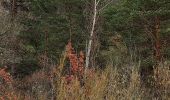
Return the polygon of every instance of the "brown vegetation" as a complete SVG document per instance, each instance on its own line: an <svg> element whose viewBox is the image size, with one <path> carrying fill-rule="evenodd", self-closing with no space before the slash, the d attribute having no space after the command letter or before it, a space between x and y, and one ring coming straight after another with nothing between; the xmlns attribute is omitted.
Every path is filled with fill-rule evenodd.
<svg viewBox="0 0 170 100"><path fill-rule="evenodd" d="M107 66L104 70L96 69L88 69L86 73L87 74L83 73L84 65L83 66L84 61L84 57L82 51L78 57L74 50L72 46L70 41L66 48L66 53L63 54L60 60L60 64L53 69L49 72L45 72L41 70L35 73L28 77L26 77L22 80L13 80L11 76L3 69L0 70L0 77L4 79L6 83L4 84L0 84L4 89L5 91L0 90L3 94L0 95L2 100L6 100L7 97L10 100L46 100L50 99L63 100L133 100L131 99L140 100L149 100L153 99L162 100L160 99L167 100L170 98L170 71L168 62L166 62L155 69L154 70L154 74L152 79L148 79L147 81L150 81L151 87L146 87L141 81L139 68L140 64L136 64L131 62L133 66L124 65L124 68L120 70L116 65L115 67ZM65 61L68 56L70 62L71 68L71 73L67 75L61 74L64 69ZM128 72L125 67L131 67ZM125 70L128 73L124 73Z"/></svg>

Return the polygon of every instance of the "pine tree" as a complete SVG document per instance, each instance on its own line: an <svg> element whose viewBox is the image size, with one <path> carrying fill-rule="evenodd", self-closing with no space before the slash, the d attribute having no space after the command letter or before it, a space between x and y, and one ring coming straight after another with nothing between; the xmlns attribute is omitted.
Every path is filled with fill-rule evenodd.
<svg viewBox="0 0 170 100"><path fill-rule="evenodd" d="M148 49L150 45L152 46L152 50L155 51L147 55L154 55L154 59L158 62L160 62L161 61L163 56L162 51L162 34L163 36L165 30L168 30L161 27L169 25L170 13L170 4L169 0L123 0L120 1L119 1L118 5L110 7L111 8L107 10L105 14L105 17L107 21L106 25L109 27L110 27L111 31L117 31L115 32L125 33L124 36L125 37L131 36L131 41L135 42L140 46L143 48L142 45L146 46L147 48ZM145 57L143 56L147 53L145 53L141 56ZM128 42L131 43L133 42Z"/></svg>
<svg viewBox="0 0 170 100"><path fill-rule="evenodd" d="M84 22L83 17L84 19L83 12L83 1L75 0L69 1L71 0L52 0L48 1L44 0L32 0L29 6L30 7L30 11L29 15L25 19L24 17L23 23L25 26L26 30L20 35L23 39L25 42L27 50L34 55L44 55L51 59L55 62L61 53L64 49L66 44L67 44L68 40L71 40L76 48L77 49L81 49L85 47L85 43L84 39L85 35L84 28Z"/></svg>

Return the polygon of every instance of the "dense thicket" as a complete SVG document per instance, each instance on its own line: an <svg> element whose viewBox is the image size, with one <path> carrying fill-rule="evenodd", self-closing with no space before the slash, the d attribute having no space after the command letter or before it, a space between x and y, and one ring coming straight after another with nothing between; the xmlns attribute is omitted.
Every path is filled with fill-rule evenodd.
<svg viewBox="0 0 170 100"><path fill-rule="evenodd" d="M0 0L0 99L5 100L7 99L12 100L42 100L110 100L168 100L170 97L170 54L170 0Z"/></svg>
<svg viewBox="0 0 170 100"><path fill-rule="evenodd" d="M19 61L17 61L18 64L13 63L18 66L45 66L58 63L61 53L65 50L65 46L70 40L77 52L82 51L86 53L88 41L92 38L93 42L91 54L90 59L91 66L97 67L102 66L109 64L128 63L129 59L134 61L142 61L143 66L155 65L158 62L166 60L170 58L170 46L168 37L169 35L170 3L169 0L117 0L119 1L110 0L100 1L97 7L97 19L94 32L94 36L90 37L90 31L92 26L93 18L93 13L94 1L92 0L34 0L16 0L10 1L3 0L2 5L9 14L11 20L10 25L18 24L19 29L15 28L16 35L13 35L16 39L10 42L18 44L15 48L9 48L16 54L14 55L19 56ZM3 31L1 33L5 38L8 33L13 34L13 31ZM8 30L9 29L14 30L11 26ZM8 48L2 45L4 49Z"/></svg>

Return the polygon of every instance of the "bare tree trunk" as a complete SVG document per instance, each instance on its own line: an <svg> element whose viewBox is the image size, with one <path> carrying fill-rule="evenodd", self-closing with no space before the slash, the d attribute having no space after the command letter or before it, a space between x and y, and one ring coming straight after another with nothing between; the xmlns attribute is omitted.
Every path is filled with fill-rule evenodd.
<svg viewBox="0 0 170 100"><path fill-rule="evenodd" d="M148 24L144 25L144 27L146 32L152 41L153 45L152 45L154 52L153 54L154 58L157 62L157 63L161 62L163 57L161 53L161 46L160 31L160 18L157 16L156 15L153 19L153 23L147 20L146 18L142 17L142 19ZM143 13L142 15L144 16Z"/></svg>
<svg viewBox="0 0 170 100"><path fill-rule="evenodd" d="M93 13L92 17L93 15L92 20L92 26L90 32L90 39L89 39L86 51L86 60L85 73L88 68L90 63L90 59L92 48L93 40L95 33L94 35L95 31L96 21L98 16L96 15L99 13L103 11L103 9L104 9L115 0L91 0L94 1ZM100 9L98 8L100 5Z"/></svg>
<svg viewBox="0 0 170 100"><path fill-rule="evenodd" d="M96 22L97 14L97 0L95 0L94 3L94 7L93 18L92 27L90 33L90 37L87 49L86 60L86 69L84 70L87 70L89 66L90 60L90 55L92 47L93 37L95 29Z"/></svg>
<svg viewBox="0 0 170 100"><path fill-rule="evenodd" d="M11 12L12 18L15 17L15 16L17 12L17 0L11 0Z"/></svg>
<svg viewBox="0 0 170 100"><path fill-rule="evenodd" d="M160 19L157 17L155 17L154 22L155 20L154 30L153 28L153 33L152 33L154 37L155 41L154 39L154 55L157 62L160 62L162 59L161 48L160 35L159 37L160 33Z"/></svg>
<svg viewBox="0 0 170 100"><path fill-rule="evenodd" d="M45 48L44 55L44 69L48 70L46 69L48 69L47 64L48 66L48 31L45 31L45 46L44 50Z"/></svg>

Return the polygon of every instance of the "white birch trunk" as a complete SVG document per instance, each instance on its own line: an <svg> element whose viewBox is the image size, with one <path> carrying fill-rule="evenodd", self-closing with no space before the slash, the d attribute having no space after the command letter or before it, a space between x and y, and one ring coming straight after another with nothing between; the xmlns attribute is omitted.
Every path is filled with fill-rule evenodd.
<svg viewBox="0 0 170 100"><path fill-rule="evenodd" d="M93 37L95 29L96 22L97 12L97 3L98 5L97 0L95 0L94 5L93 19L92 26L90 33L90 37L89 42L87 47L86 60L86 66L85 71L88 69L90 61L90 55L92 47Z"/></svg>
<svg viewBox="0 0 170 100"><path fill-rule="evenodd" d="M88 42L88 44L86 50L86 59L85 63L86 61L85 72L86 74L86 70L89 68L90 60L90 55L92 47L94 33L95 31L96 21L98 12L99 13L110 4L115 0L108 0L104 6L97 10L98 5L100 4L102 0L97 0L99 1L95 0L94 1L94 7L93 12L92 23L92 27L90 33L90 38Z"/></svg>

